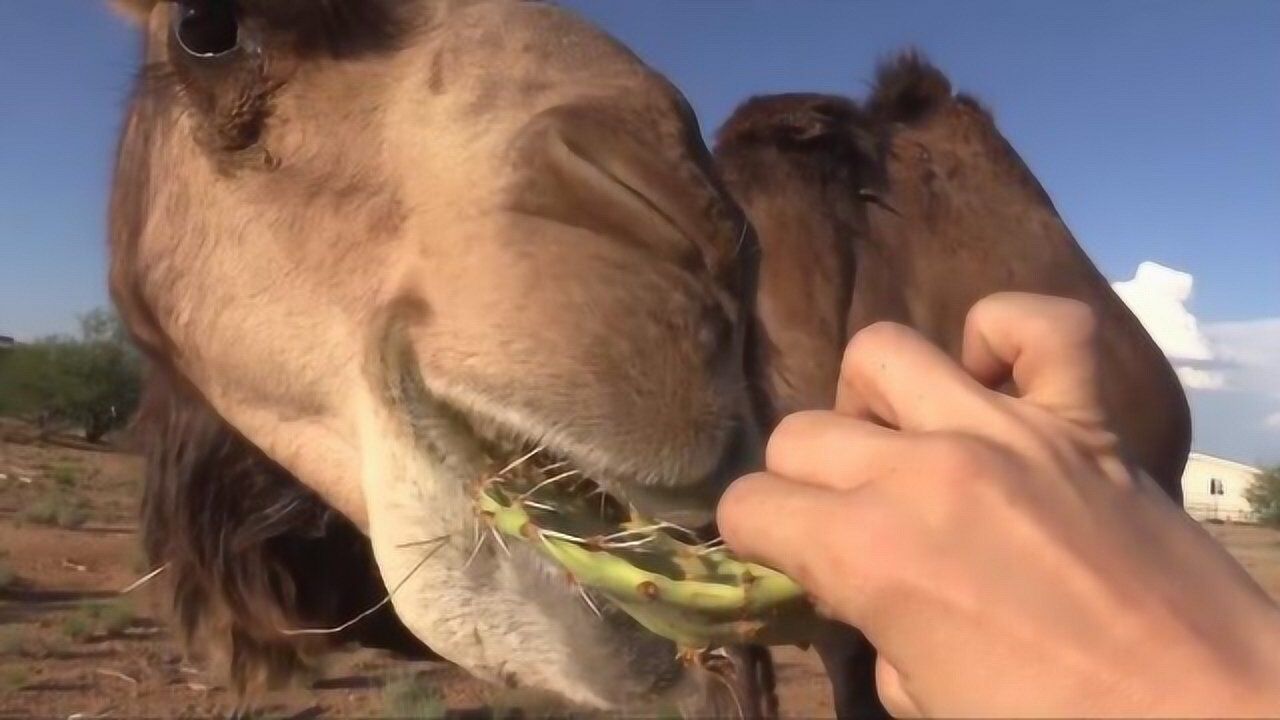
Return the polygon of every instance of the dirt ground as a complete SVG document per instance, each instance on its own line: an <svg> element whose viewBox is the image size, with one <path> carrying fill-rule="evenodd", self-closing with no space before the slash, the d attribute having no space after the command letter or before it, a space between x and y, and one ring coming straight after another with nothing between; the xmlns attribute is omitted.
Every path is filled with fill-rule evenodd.
<svg viewBox="0 0 1280 720"><path fill-rule="evenodd" d="M93 451L35 442L12 424L0 424L0 716L77 718L225 716L236 708L236 700L209 670L188 663L147 602L146 589L124 596L118 593L147 572L135 535L135 513L142 475L142 460L130 454ZM311 683L272 693L254 704L255 716L305 719L418 715L480 717L509 714L527 704L520 693L489 688L444 663L403 663L363 650L331 657ZM782 709L790 717L827 717L832 713L825 680L814 654L784 649L777 654ZM1250 526L1210 525L1209 529L1275 597L1280 597L1280 533Z"/></svg>

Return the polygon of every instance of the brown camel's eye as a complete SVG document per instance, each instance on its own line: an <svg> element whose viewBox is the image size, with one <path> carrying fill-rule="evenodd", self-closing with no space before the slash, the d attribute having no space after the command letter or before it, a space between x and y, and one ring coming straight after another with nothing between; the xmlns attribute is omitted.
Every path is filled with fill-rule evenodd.
<svg viewBox="0 0 1280 720"><path fill-rule="evenodd" d="M180 47L189 55L200 58L216 58L235 50L239 45L239 29L233 0L179 0L177 13L174 19L174 33Z"/></svg>

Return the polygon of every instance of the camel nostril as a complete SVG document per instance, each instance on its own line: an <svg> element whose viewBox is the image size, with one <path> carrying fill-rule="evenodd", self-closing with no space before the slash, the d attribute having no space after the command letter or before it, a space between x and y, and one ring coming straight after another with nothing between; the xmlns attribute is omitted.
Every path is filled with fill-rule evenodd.
<svg viewBox="0 0 1280 720"><path fill-rule="evenodd" d="M514 210L590 230L605 237L627 240L689 266L706 262L711 248L729 247L732 230L722 219L733 214L727 210L731 204L693 159L694 151L659 135L651 128L632 128L614 118L615 110L593 106L564 106L543 113L521 134L516 151L521 155L522 178L512 186L509 202Z"/></svg>

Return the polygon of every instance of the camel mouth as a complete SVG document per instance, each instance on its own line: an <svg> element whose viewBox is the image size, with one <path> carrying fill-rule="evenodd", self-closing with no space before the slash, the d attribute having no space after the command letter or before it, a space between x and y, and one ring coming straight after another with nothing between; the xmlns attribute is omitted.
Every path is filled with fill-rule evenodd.
<svg viewBox="0 0 1280 720"><path fill-rule="evenodd" d="M472 438L484 457L484 469L467 490L475 498L496 487L503 493L519 500L520 504L562 535L586 546L602 549L626 549L643 543L625 541L620 544L613 541L627 533L627 526L639 524L658 525L690 542L707 543L719 541L713 523L686 523L685 517L702 517L700 513L654 506L638 479L624 476L587 459L577 457L573 451L544 440L535 440L512 429L463 413Z"/></svg>
<svg viewBox="0 0 1280 720"><path fill-rule="evenodd" d="M674 478L661 457L608 453L572 425L573 418L532 416L436 377L428 380L409 350L386 354L389 383L383 420L366 423L362 439L381 450L369 453L364 478L370 510L370 531L382 574L399 589L391 601L411 631L434 649L481 677L547 689L587 707L614 708L692 693L705 678L705 666L721 648L753 643L792 643L792 627L806 619L802 593L792 581L776 571L732 556L707 525L695 525L649 509L700 509L718 498L716 480L733 474L745 440L736 433L715 438L723 456L690 478ZM645 492L660 499L644 507Z"/></svg>

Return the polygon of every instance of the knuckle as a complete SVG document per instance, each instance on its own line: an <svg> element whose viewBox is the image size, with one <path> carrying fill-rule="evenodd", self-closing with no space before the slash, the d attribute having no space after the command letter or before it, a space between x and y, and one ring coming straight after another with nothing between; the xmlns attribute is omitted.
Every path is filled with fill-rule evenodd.
<svg viewBox="0 0 1280 720"><path fill-rule="evenodd" d="M987 317L1009 303L1013 294L1009 292L998 292L983 297L974 303L970 308L966 316L966 325L982 325Z"/></svg>
<svg viewBox="0 0 1280 720"><path fill-rule="evenodd" d="M743 476L730 483L723 493L718 504L719 510L726 515L733 516L748 506L758 484L767 480L767 474L758 472Z"/></svg>
<svg viewBox="0 0 1280 720"><path fill-rule="evenodd" d="M825 413L818 411L800 411L783 417L770 435L766 443L765 454L766 467L787 464L792 455L803 442L805 438L809 437Z"/></svg>
<svg viewBox="0 0 1280 720"><path fill-rule="evenodd" d="M739 537L739 531L744 528L750 528L759 520L753 516L754 512L757 486L762 482L767 482L767 475L763 473L755 473L738 479L729 485L719 499L716 510L716 519L720 532L728 539L735 539Z"/></svg>
<svg viewBox="0 0 1280 720"><path fill-rule="evenodd" d="M935 437L930 452L931 466L934 470L932 480L950 499L963 499L977 490L979 485L995 477L1004 463L999 451L976 437L955 433L951 434L941 434Z"/></svg>
<svg viewBox="0 0 1280 720"><path fill-rule="evenodd" d="M1081 301L1073 299L1062 299L1057 320L1058 331L1068 333L1075 339L1087 340L1095 336L1098 328L1097 316L1092 307Z"/></svg>
<svg viewBox="0 0 1280 720"><path fill-rule="evenodd" d="M982 326L1015 317L1024 328L1038 336L1060 337L1066 334L1074 338L1090 337L1097 332L1097 317L1091 305L1078 299L1051 295L1043 295L1012 291L1002 291L983 297L970 308L965 322Z"/></svg>
<svg viewBox="0 0 1280 720"><path fill-rule="evenodd" d="M847 373L866 367L872 362L889 354L901 344L911 331L905 326L891 321L878 321L857 332L850 341L843 356L842 369Z"/></svg>

